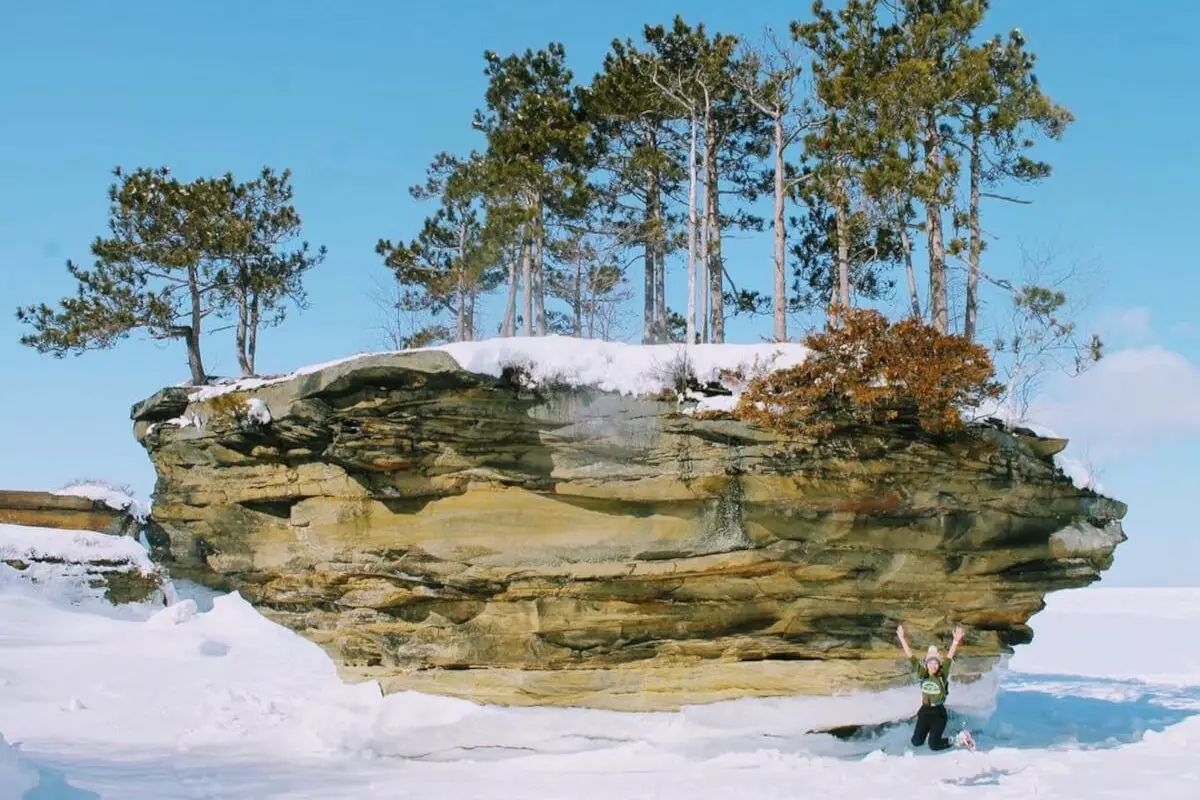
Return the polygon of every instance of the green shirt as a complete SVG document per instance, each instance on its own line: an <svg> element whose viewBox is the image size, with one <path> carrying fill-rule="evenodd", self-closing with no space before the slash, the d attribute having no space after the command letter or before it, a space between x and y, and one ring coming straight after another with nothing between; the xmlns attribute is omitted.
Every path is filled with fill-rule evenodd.
<svg viewBox="0 0 1200 800"><path fill-rule="evenodd" d="M953 661L948 659L942 661L938 671L934 676L930 674L923 660L914 655L910 659L916 675L920 680L922 699L922 705L941 705L945 702L948 692L949 671Z"/></svg>

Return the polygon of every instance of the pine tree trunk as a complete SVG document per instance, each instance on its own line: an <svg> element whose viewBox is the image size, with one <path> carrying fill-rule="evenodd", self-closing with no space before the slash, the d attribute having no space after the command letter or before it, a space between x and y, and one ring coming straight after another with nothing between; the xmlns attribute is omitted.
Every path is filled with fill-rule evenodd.
<svg viewBox="0 0 1200 800"><path fill-rule="evenodd" d="M719 194L719 180L717 170L717 145L710 108L706 113L705 136L705 159L707 211L709 235L706 260L710 283L711 323L711 338L714 343L724 343L723 282L723 261L721 251L721 240Z"/></svg>
<svg viewBox="0 0 1200 800"><path fill-rule="evenodd" d="M240 261L236 264L235 290L237 305L237 316L235 326L235 343L236 357L242 377L249 377L253 375L253 365L248 361L247 354L248 350L247 340L250 312L250 297L248 267L244 262Z"/></svg>
<svg viewBox="0 0 1200 800"><path fill-rule="evenodd" d="M689 346L695 342L696 334L696 269L697 227L698 223L697 212L697 153L698 141L697 121L694 114L690 120L689 177L688 212L688 295L686 315L686 342Z"/></svg>
<svg viewBox="0 0 1200 800"><path fill-rule="evenodd" d="M596 338L596 325L599 305L596 290L595 278L589 277L586 286L585 296L586 310L587 334L588 338Z"/></svg>
<svg viewBox="0 0 1200 800"><path fill-rule="evenodd" d="M576 253L576 267L574 283L573 300L573 335L577 337L583 337L583 279L582 254Z"/></svg>
<svg viewBox="0 0 1200 800"><path fill-rule="evenodd" d="M206 383L207 377L203 365L200 348L200 338L203 313L198 271L195 265L188 265L188 282L191 305L190 311L191 325L182 327L182 335L186 342L191 380L193 385L202 385Z"/></svg>
<svg viewBox="0 0 1200 800"><path fill-rule="evenodd" d="M968 273L966 285L964 336L969 341L974 341L976 333L978 301L978 288L982 243L980 221L981 126L980 113L977 108L973 114L973 122L969 172L970 187Z"/></svg>
<svg viewBox="0 0 1200 800"><path fill-rule="evenodd" d="M522 276L524 291L524 335L533 336L533 264L534 258L533 251L536 246L536 232L534 231L530 236L527 247L522 257Z"/></svg>
<svg viewBox="0 0 1200 800"><path fill-rule="evenodd" d="M701 184L698 204L699 230L700 239L699 248L697 278L699 290L699 302L698 317L701 329L700 334L701 342L706 343L710 341L709 300L709 281L707 263L708 234L707 217L707 195Z"/></svg>
<svg viewBox="0 0 1200 800"><path fill-rule="evenodd" d="M516 314L519 276L518 272L519 264L523 265L527 255L527 247L525 231L523 227L520 232L520 241L517 254L509 263L507 295L504 316L501 329L501 337L512 337L516 335Z"/></svg>
<svg viewBox="0 0 1200 800"><path fill-rule="evenodd" d="M538 213L536 223L536 260L534 268L535 289L534 296L535 331L537 336L546 336L545 319L544 253L545 246L544 207L542 199L539 194L537 202Z"/></svg>
<svg viewBox="0 0 1200 800"><path fill-rule="evenodd" d="M249 367L250 375L256 375L257 336L260 325L260 304L261 300L259 295L256 291L252 296L250 306L250 315L246 361Z"/></svg>
<svg viewBox="0 0 1200 800"><path fill-rule="evenodd" d="M473 286L469 289L468 298L468 309L466 329L466 341L473 341L475 338L475 316L476 304L478 293L477 287Z"/></svg>
<svg viewBox="0 0 1200 800"><path fill-rule="evenodd" d="M850 241L849 216L847 212L848 200L847 181L844 171L839 168L836 210L836 227L837 249L838 280L835 305L845 309L850 309Z"/></svg>
<svg viewBox="0 0 1200 800"><path fill-rule="evenodd" d="M648 168L646 172L646 196L643 233L644 261L643 343L656 343L655 319L656 301L655 294L657 269L656 262L656 248L654 244L654 225L655 219L653 207L657 193L657 183L654 169ZM648 130L645 135L645 144L648 150L653 150L656 144L653 132Z"/></svg>
<svg viewBox="0 0 1200 800"><path fill-rule="evenodd" d="M655 275L654 314L655 337L657 342L669 342L665 296L665 276L666 256L665 227L662 217L662 203L658 175L656 171L654 191L654 225Z"/></svg>
<svg viewBox="0 0 1200 800"><path fill-rule="evenodd" d="M778 113L774 120L775 148L774 179L774 305L774 335L777 342L787 341L786 303L786 251L784 161L784 118L782 113Z"/></svg>
<svg viewBox="0 0 1200 800"><path fill-rule="evenodd" d="M458 257L455 264L456 280L456 341L466 341L466 311L467 289L465 265L466 231L465 222L460 222L458 236Z"/></svg>
<svg viewBox="0 0 1200 800"><path fill-rule="evenodd" d="M466 307L467 297L467 290L460 275L457 291L456 341L467 341L466 329L467 317Z"/></svg>
<svg viewBox="0 0 1200 800"><path fill-rule="evenodd" d="M933 195L925 200L926 222L930 274L931 308L931 324L938 332L946 333L949 328L948 297L940 191L941 183L941 144L935 121L931 118L927 121L924 144L926 176L935 180L937 188Z"/></svg>
<svg viewBox="0 0 1200 800"><path fill-rule="evenodd" d="M896 229L899 234L904 255L906 274L911 306L912 318L921 320L921 314L919 296L912 256L912 244L905 221L901 219Z"/></svg>
<svg viewBox="0 0 1200 800"><path fill-rule="evenodd" d="M237 361L243 378L253 376L253 368L247 359L248 347L248 336L249 318L248 298L244 289L239 290L237 317L235 328L235 344Z"/></svg>

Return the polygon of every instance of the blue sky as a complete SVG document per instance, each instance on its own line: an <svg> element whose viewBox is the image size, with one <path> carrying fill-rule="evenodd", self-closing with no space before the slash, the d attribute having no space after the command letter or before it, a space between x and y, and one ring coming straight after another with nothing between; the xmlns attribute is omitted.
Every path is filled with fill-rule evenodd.
<svg viewBox="0 0 1200 800"><path fill-rule="evenodd" d="M55 300L72 289L64 260L89 262L87 244L104 230L111 167L168 164L183 177L231 171L248 176L265 164L291 168L308 239L329 246L329 258L311 278L312 309L261 336L259 370L273 373L379 346L372 290L388 278L372 248L379 237L410 237L426 212L406 192L435 152L479 146L468 124L484 90L482 51L508 52L562 40L578 78L591 77L613 37L635 35L645 22L668 22L676 12L714 28L755 37L767 26L784 27L808 2L611 2L571 5L550 2L328 3L267 0L181 4L133 0L111 3L0 1L0 358L6 385L0 396L0 488L53 488L81 476L131 483L143 496L153 488L153 470L129 431L129 405L188 374L181 346L131 340L114 350L55 360L18 345L17 304ZM1111 357L1081 379L1049 381L1040 404L1047 422L1094 460L1106 491L1129 503L1129 542L1122 546L1108 584L1200 584L1200 536L1190 496L1200 482L1200 262L1192 245L1200 151L1194 81L1200 70L1200 3L1149 0L1117 13L1100 13L1090 0L997 1L989 25L997 31L1019 26L1037 53L1043 86L1079 117L1063 142L1046 149L1056 174L1043 185L1023 192L1035 205L988 208L991 268L1002 274L1023 247L1055 249L1058 264L1079 267L1074 293L1087 301L1084 320L1109 341ZM741 283L768 288L770 234L741 237L729 246L730 269ZM235 372L230 342L216 336L206 344L207 367L217 375ZM730 339L747 341L769 332L765 321L736 323ZM677 265L668 277L673 298L686 278Z"/></svg>

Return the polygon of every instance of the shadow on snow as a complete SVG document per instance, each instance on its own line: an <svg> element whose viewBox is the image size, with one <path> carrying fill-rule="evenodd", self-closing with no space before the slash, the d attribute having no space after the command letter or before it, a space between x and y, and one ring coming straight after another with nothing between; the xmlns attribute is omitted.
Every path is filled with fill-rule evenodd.
<svg viewBox="0 0 1200 800"><path fill-rule="evenodd" d="M1120 746L1141 740L1147 731L1159 732L1200 712L1200 687L1159 687L1132 681L1101 680L1062 675L1011 675L997 694L995 710L984 718L951 712L946 734L950 738L965 726L973 733L980 751L1001 748L1032 749L1096 749ZM913 747L909 741L913 720L863 730L843 741L853 758L879 749L895 755ZM925 746L915 752L931 752Z"/></svg>

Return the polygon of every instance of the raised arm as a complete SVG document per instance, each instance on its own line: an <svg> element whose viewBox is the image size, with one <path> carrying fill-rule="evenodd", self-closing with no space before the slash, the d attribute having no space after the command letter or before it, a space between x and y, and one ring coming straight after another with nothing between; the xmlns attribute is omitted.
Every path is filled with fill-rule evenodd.
<svg viewBox="0 0 1200 800"><path fill-rule="evenodd" d="M965 635L965 630L961 625L954 628L952 643L947 653L948 660L953 660L960 644Z"/></svg>
<svg viewBox="0 0 1200 800"><path fill-rule="evenodd" d="M906 657L911 659L913 656L910 646L906 638L904 626L901 624L897 627L896 631L899 641Z"/></svg>

